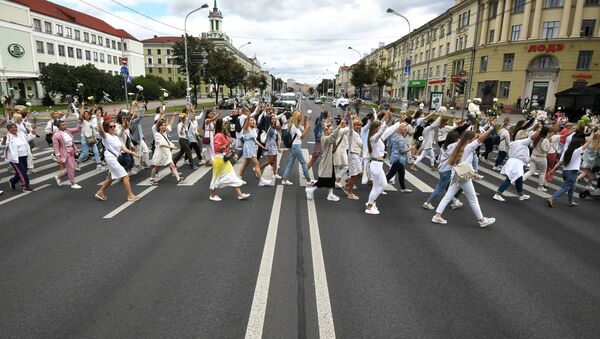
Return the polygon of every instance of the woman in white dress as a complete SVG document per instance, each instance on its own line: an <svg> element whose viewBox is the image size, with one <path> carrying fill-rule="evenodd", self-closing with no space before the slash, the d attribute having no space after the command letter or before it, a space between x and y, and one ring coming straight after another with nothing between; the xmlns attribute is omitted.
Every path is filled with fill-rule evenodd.
<svg viewBox="0 0 600 339"><path fill-rule="evenodd" d="M124 187L127 193L127 200L133 202L138 201L141 199L132 192L129 177L124 167L119 163L118 158L121 153L126 153L132 155L133 157L137 157L136 153L131 151L125 147L121 142L115 131L116 126L116 122L112 119L102 122L99 118L98 123L98 128L105 148L104 155L109 171L108 175L106 179L99 190L95 195L95 197L102 201L106 201L108 198L105 194L105 190L109 187L113 179L117 179L121 178Z"/></svg>
<svg viewBox="0 0 600 339"><path fill-rule="evenodd" d="M156 183L155 178L156 174L161 167L168 166L171 170L172 174L176 177L178 184L184 179L179 174L176 166L172 158L172 149L176 148L173 142L170 141L167 131L167 125L165 121L161 120L156 123L157 132L154 134L155 150L151 161L154 166L151 172L150 184L155 185Z"/></svg>

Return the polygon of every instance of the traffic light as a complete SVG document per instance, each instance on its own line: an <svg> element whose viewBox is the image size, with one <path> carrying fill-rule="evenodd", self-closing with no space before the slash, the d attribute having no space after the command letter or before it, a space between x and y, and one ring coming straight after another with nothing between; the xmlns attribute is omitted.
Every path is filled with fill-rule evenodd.
<svg viewBox="0 0 600 339"><path fill-rule="evenodd" d="M466 83L467 81L463 79L456 84L456 88L455 91L459 94L464 94L465 90Z"/></svg>

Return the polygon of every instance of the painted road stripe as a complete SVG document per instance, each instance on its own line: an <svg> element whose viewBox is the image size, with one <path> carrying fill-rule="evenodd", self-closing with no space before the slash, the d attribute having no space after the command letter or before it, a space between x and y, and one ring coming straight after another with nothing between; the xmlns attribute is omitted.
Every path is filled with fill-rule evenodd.
<svg viewBox="0 0 600 339"><path fill-rule="evenodd" d="M299 185L305 188L308 184L304 176L301 164L299 163L298 162L299 174ZM303 148L302 151L303 156L307 164L311 157L308 150ZM312 180L315 178L314 173L314 165L313 167L309 169L309 176Z"/></svg>
<svg viewBox="0 0 600 339"><path fill-rule="evenodd" d="M47 180L52 179L58 174L58 172L54 172L54 173L47 174L43 176L35 178L30 181L30 183L34 185ZM83 168L96 163L90 162L82 165L81 164L81 168ZM54 164L57 166L58 168L58 164Z"/></svg>
<svg viewBox="0 0 600 339"><path fill-rule="evenodd" d="M161 176L156 176L155 178L155 182L158 182L165 178L167 175L171 174L171 170L169 166L167 166L163 168L157 173ZM136 186L152 186L150 182L151 177L149 176L148 178L138 183ZM183 163L183 159L180 159L177 164L178 169ZM100 186L103 183L99 183ZM151 172L152 168L150 168Z"/></svg>
<svg viewBox="0 0 600 339"><path fill-rule="evenodd" d="M336 338L333 320L325 268L321 244L318 222L314 200L307 200L310 234L311 247L316 301L319 332L319 338Z"/></svg>
<svg viewBox="0 0 600 339"><path fill-rule="evenodd" d="M34 160L34 167L36 171L40 171L46 169L48 165L47 165L40 167L35 167L35 165L48 160L52 159L51 155L37 160ZM0 169L0 174L10 171L8 167L1 170ZM53 165L58 167L58 165L57 163L53 161L53 163L49 165Z"/></svg>
<svg viewBox="0 0 600 339"><path fill-rule="evenodd" d="M250 339L257 339L262 338L262 334L264 326L264 322L268 298L272 267L277 235L283 191L283 185L278 185L276 189L274 201L270 218L258 276L250 314L246 332L245 338Z"/></svg>
<svg viewBox="0 0 600 339"><path fill-rule="evenodd" d="M537 189L523 183L523 189L533 194L546 199L550 197L550 195L544 192L541 192L537 190ZM505 179L505 176L501 174L494 172L494 171L481 166L480 165L479 170L487 174L497 178L502 181L506 180ZM503 194L503 196L506 192L506 190Z"/></svg>
<svg viewBox="0 0 600 339"><path fill-rule="evenodd" d="M0 201L0 205L3 205L7 203L18 199L28 195L32 193L33 192L24 192L15 196L8 198L4 200ZM36 192L41 190L50 186L50 184L44 184L44 185L34 188L33 191Z"/></svg>
<svg viewBox="0 0 600 339"><path fill-rule="evenodd" d="M35 169L38 173L47 169L53 168L53 167L57 169L58 171L58 163L54 162L51 163L40 167L36 167ZM14 175L15 174L8 176L1 179L0 178L0 183L8 182L9 178L12 178ZM6 172L9 170L5 170L1 172Z"/></svg>
<svg viewBox="0 0 600 339"><path fill-rule="evenodd" d="M108 219L112 218L127 208L131 205L135 203L136 202L127 201L117 208L103 217L103 219ZM137 195L140 199L141 198L157 188L157 186L151 186L146 189Z"/></svg>
<svg viewBox="0 0 600 339"><path fill-rule="evenodd" d="M182 186L192 186L201 179L208 173L212 170L212 167L207 166L203 166L196 170L194 171L183 180L179 185Z"/></svg>
<svg viewBox="0 0 600 339"><path fill-rule="evenodd" d="M33 156L36 157L50 153L52 153L54 150L51 148L47 149L43 150L45 151L41 151L37 153L34 153ZM0 165L8 165L8 161L5 160L0 162ZM42 161L42 159L37 159L33 161L35 162L38 161Z"/></svg>

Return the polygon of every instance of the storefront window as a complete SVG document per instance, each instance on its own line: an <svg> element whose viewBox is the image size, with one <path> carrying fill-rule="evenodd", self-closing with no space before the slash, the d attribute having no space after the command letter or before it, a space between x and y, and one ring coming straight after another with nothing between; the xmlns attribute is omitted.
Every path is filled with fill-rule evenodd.
<svg viewBox="0 0 600 339"><path fill-rule="evenodd" d="M507 98L509 97L510 87L510 81L500 81L499 84L500 88L499 89L499 97L502 98Z"/></svg>

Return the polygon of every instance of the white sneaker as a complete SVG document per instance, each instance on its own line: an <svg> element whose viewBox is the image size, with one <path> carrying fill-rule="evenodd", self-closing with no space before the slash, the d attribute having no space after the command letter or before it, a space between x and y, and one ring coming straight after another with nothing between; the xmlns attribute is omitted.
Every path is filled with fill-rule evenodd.
<svg viewBox="0 0 600 339"><path fill-rule="evenodd" d="M336 182L335 185L336 188L341 189L344 187L342 185L341 182Z"/></svg>
<svg viewBox="0 0 600 339"><path fill-rule="evenodd" d="M329 195L328 193L327 200L332 201L338 201L341 199L338 196L332 193L330 193Z"/></svg>
<svg viewBox="0 0 600 339"><path fill-rule="evenodd" d="M219 202L217 201L222 201L222 199L217 195L213 196L211 196L210 195L209 200Z"/></svg>
<svg viewBox="0 0 600 339"><path fill-rule="evenodd" d="M440 217L437 217L434 215L431 220L433 223L442 224L447 224L447 221L444 219Z"/></svg>
<svg viewBox="0 0 600 339"><path fill-rule="evenodd" d="M368 214L377 215L381 213L379 211L374 205L370 208L367 207L365 210L365 213Z"/></svg>
<svg viewBox="0 0 600 339"><path fill-rule="evenodd" d="M533 173L533 176L539 176L539 172L537 171Z"/></svg>
<svg viewBox="0 0 600 339"><path fill-rule="evenodd" d="M76 171L81 171L81 168L79 164L77 164L76 169Z"/></svg>
<svg viewBox="0 0 600 339"><path fill-rule="evenodd" d="M245 200L249 198L250 196L250 194L246 193L242 193L241 195L236 198L239 200Z"/></svg>
<svg viewBox="0 0 600 339"><path fill-rule="evenodd" d="M463 203L459 201L461 200L455 199L453 199L453 201L450 205L451 209L453 209L454 210L459 208L463 206Z"/></svg>
<svg viewBox="0 0 600 339"><path fill-rule="evenodd" d="M400 189L401 192L406 193L411 193L412 191L412 189L406 188L404 189Z"/></svg>
<svg viewBox="0 0 600 339"><path fill-rule="evenodd" d="M62 186L62 183L59 177L57 176L54 177L54 178L56 182L57 186L60 186L58 187Z"/></svg>
<svg viewBox="0 0 600 339"><path fill-rule="evenodd" d="M289 186L294 184L290 181L286 179L285 178L282 182L282 185L285 185Z"/></svg>
<svg viewBox="0 0 600 339"><path fill-rule="evenodd" d="M75 183L76 184L72 184L71 187L73 189L80 189L83 187L79 185Z"/></svg>
<svg viewBox="0 0 600 339"><path fill-rule="evenodd" d="M500 194L496 193L493 197L493 199L501 202L505 202L505 200Z"/></svg>
<svg viewBox="0 0 600 339"><path fill-rule="evenodd" d="M274 178L278 180L283 178L279 175L277 173L276 175L275 173Z"/></svg>
<svg viewBox="0 0 600 339"><path fill-rule="evenodd" d="M394 185L396 183L395 179L391 179L388 183L391 185Z"/></svg>
<svg viewBox="0 0 600 339"><path fill-rule="evenodd" d="M258 186L260 186L260 187L269 185L270 181L269 180L265 180L265 179L261 177L259 181Z"/></svg>
<svg viewBox="0 0 600 339"><path fill-rule="evenodd" d="M29 171L34 174L38 172L37 171L35 168L30 168Z"/></svg>
<svg viewBox="0 0 600 339"><path fill-rule="evenodd" d="M313 185L318 181L315 179L313 179L309 181L308 184Z"/></svg>
<svg viewBox="0 0 600 339"><path fill-rule="evenodd" d="M387 195L388 193L384 191L383 192L382 190L381 195Z"/></svg>
<svg viewBox="0 0 600 339"><path fill-rule="evenodd" d="M104 169L104 166L100 164L98 164L96 168L96 169L100 170Z"/></svg>
<svg viewBox="0 0 600 339"><path fill-rule="evenodd" d="M484 217L483 220L479 221L480 228L481 227L485 227L490 225L494 223L495 222L495 218L490 218Z"/></svg>
<svg viewBox="0 0 600 339"><path fill-rule="evenodd" d="M528 200L530 199L530 195L529 195L524 194L520 196L519 199L521 201Z"/></svg>
<svg viewBox="0 0 600 339"><path fill-rule="evenodd" d="M500 171L501 169L502 168L498 166L494 166L492 169L496 171Z"/></svg>
<svg viewBox="0 0 600 339"><path fill-rule="evenodd" d="M433 205L432 204L428 202L424 202L422 206L425 209L429 210L433 210L435 209Z"/></svg>
<svg viewBox="0 0 600 339"><path fill-rule="evenodd" d="M314 198L314 191L317 189L314 187L308 187L305 189L306 195L308 200L313 200Z"/></svg>
<svg viewBox="0 0 600 339"><path fill-rule="evenodd" d="M539 191L543 192L547 192L547 189L545 187L541 186L540 186L536 189Z"/></svg>

